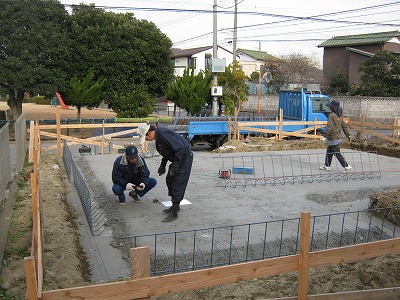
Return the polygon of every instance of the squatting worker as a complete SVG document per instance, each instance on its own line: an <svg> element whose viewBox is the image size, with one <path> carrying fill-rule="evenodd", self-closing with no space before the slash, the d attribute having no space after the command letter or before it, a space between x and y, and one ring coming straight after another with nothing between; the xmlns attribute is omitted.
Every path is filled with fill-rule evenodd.
<svg viewBox="0 0 400 300"><path fill-rule="evenodd" d="M323 138L326 138L327 152L326 150L325 164L319 169L330 171L331 162L334 154L344 169L342 172L346 173L353 168L348 164L343 156L340 152L340 147L342 143L341 135L343 131L349 141L351 141L351 138L347 124L343 121L342 114L342 109L340 106L340 102L335 99L325 105L330 108L331 113L329 114L326 131Z"/></svg>
<svg viewBox="0 0 400 300"><path fill-rule="evenodd" d="M163 175L166 171L167 162L170 161L169 169L166 178L166 183L168 190L168 195L171 196L172 205L170 208L162 210L169 215L162 222L170 222L177 219L180 208L180 203L183 199L190 175L193 161L193 154L190 148L188 141L177 133L165 127L156 127L144 123L138 126L138 133L140 137L140 144L144 144L145 140L150 141L155 140L155 147L162 157L162 160L158 172L159 176Z"/></svg>
<svg viewBox="0 0 400 300"><path fill-rule="evenodd" d="M124 191L128 190L130 195L134 200L134 202L142 202L141 198L149 191L157 185L157 179L149 177L150 172L143 157L139 156L137 148L133 145L128 145L125 150L124 154L116 158L113 165L112 176L113 185L112 188L113 193L118 196L120 205L125 205L126 201Z"/></svg>

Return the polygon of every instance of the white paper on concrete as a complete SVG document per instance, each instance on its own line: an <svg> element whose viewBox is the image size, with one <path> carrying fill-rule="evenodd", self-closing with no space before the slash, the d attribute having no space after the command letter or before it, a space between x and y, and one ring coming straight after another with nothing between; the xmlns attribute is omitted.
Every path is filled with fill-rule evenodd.
<svg viewBox="0 0 400 300"><path fill-rule="evenodd" d="M168 208L172 206L172 201L163 201L165 202L161 202L164 206ZM183 199L180 203L180 205L186 205L193 204L186 199Z"/></svg>

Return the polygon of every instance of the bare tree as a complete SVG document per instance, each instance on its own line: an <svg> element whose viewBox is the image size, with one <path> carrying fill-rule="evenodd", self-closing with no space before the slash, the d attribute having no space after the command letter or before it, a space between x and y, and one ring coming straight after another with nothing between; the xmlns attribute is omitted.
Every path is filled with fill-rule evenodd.
<svg viewBox="0 0 400 300"><path fill-rule="evenodd" d="M283 80L285 84L304 84L316 81L315 80L314 72L317 67L317 62L311 58L301 53L292 53L280 57L281 60L279 64L280 73L282 74Z"/></svg>

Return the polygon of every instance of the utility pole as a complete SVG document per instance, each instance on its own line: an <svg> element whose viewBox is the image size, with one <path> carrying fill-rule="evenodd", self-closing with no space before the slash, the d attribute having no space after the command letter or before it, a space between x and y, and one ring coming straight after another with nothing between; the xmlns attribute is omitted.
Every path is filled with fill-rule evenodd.
<svg viewBox="0 0 400 300"><path fill-rule="evenodd" d="M217 55L218 50L217 39L217 0L214 0L213 11L213 59L217 59L218 53ZM214 95L212 102L212 115L217 117L218 113L218 97ZM218 80L217 73L213 73L213 85L215 88L218 84Z"/></svg>
<svg viewBox="0 0 400 300"><path fill-rule="evenodd" d="M237 58L236 56L237 44L237 20L238 4L238 0L235 0L234 17L234 24L233 41L233 60L234 62Z"/></svg>

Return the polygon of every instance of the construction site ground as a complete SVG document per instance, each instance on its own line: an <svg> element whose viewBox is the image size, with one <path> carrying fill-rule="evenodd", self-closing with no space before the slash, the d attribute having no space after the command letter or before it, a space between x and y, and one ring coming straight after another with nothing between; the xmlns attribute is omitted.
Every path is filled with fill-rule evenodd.
<svg viewBox="0 0 400 300"><path fill-rule="evenodd" d="M159 177L157 171L161 157L147 157L146 161L154 177L158 180L158 185L143 198L143 203L135 203L127 196L128 202L125 206L119 206L111 190L111 172L113 161L119 154L115 152L102 155L80 155L78 151L81 145L71 145L71 149L85 178L112 207L115 215L107 216L112 221L100 236L92 236L74 187L68 181L61 159L56 156L54 149L42 155L41 184L44 203L45 227L45 289L49 290L129 278L129 264L116 243L115 235L135 235L168 232L291 218L297 218L302 211L309 211L314 215L368 209L372 197L377 197L387 203L398 203L400 163L398 157L377 155L381 177L313 182L239 186L222 186L218 173L223 167L222 158L281 155L311 155L313 168L317 173L325 152L323 143L317 142L291 141L258 141L232 142L218 151L210 151L207 146L193 147L194 162L191 176L185 197L191 204L183 206L177 220L168 224L160 222L164 218L162 201L168 200L164 176ZM370 260L332 266L310 271L310 294L324 293L400 286L400 255L391 255ZM8 250L3 261L1 277L2 297L12 294L24 299L24 266L21 257L29 255L31 239L30 222L31 217L30 204L29 175L24 176L10 188L10 195L20 194L16 199L7 198L2 207L11 204L15 207L9 233L20 238L7 240L14 251ZM177 295L162 296L161 299L262 299L296 295L297 274L288 274L198 290ZM358 150L343 149L347 158L352 159L355 173L360 171L361 165L356 163ZM131 140L121 140L113 142L123 145ZM43 141L43 146L47 146L55 141ZM153 150L155 146L150 143L148 149Z"/></svg>

